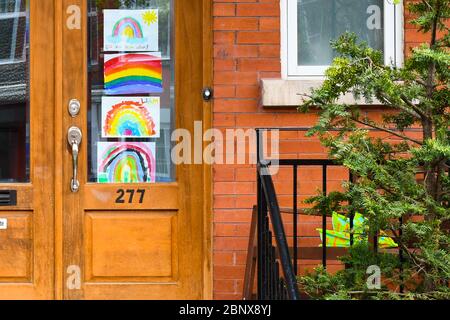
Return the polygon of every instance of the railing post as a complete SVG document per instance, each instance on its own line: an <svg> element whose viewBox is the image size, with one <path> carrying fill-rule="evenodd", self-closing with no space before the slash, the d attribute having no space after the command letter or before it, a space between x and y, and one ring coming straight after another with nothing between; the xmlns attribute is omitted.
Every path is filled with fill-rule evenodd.
<svg viewBox="0 0 450 320"><path fill-rule="evenodd" d="M264 160L263 157L263 138L262 136L263 130L256 129L257 137L257 190L258 212L258 224L257 228L258 236L258 288L258 300L267 300L268 298L268 264L267 257L268 259L268 242L272 240L268 238L269 234L268 217L268 206L262 185L261 175L259 171L259 167Z"/></svg>
<svg viewBox="0 0 450 320"><path fill-rule="evenodd" d="M263 222L262 201L263 200L261 183L261 179L259 173L258 167L260 162L260 130L256 128L257 148L257 164L256 168L257 182L257 296L258 300L262 300L263 285L262 272L264 261L262 260L262 256L263 234L262 226Z"/></svg>
<svg viewBox="0 0 450 320"><path fill-rule="evenodd" d="M323 212L322 223L322 240L323 238L322 245L322 263L324 268L326 269L327 267L327 216L326 211L324 214ZM327 187L327 169L328 169L327 165L325 165L321 168L323 169L322 182L323 195L326 196L328 192Z"/></svg>
<svg viewBox="0 0 450 320"><path fill-rule="evenodd" d="M293 270L286 235L281 217L281 214L276 195L273 181L269 173L267 164L260 166L260 174L264 196L263 198L267 199L267 204L270 208L269 212L272 224L276 242L284 275L289 296L293 300L299 300L300 296L298 291L297 280Z"/></svg>
<svg viewBox="0 0 450 320"><path fill-rule="evenodd" d="M294 178L293 183L293 247L294 245L293 259L294 273L297 277L298 273L298 166L294 165L293 170L294 170L293 174Z"/></svg>

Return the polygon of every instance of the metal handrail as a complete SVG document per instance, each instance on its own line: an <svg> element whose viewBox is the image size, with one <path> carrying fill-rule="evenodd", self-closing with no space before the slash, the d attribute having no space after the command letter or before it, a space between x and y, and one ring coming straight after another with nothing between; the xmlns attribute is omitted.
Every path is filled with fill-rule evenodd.
<svg viewBox="0 0 450 320"><path fill-rule="evenodd" d="M268 165L259 165L258 172L265 201L269 209L270 218L279 255L283 273L286 284L288 295L291 300L299 300L300 298L296 277L294 272L285 230L284 228L279 205L277 198L273 181L269 171Z"/></svg>
<svg viewBox="0 0 450 320"><path fill-rule="evenodd" d="M299 299L300 296L296 279L298 275L298 261L300 257L298 242L298 227L301 210L298 206L298 188L301 183L298 179L300 168L317 167L322 168L322 195L328 195L328 169L332 167L342 167L342 165L330 159L264 159L263 132L272 130L283 131L305 131L305 128L256 128L257 146L257 233L258 239L257 243L258 285L258 298L263 299L274 296L281 299ZM293 239L292 258L290 253L292 249L288 246L282 214L287 212L280 209L272 176L269 171L272 166L292 168L293 182L293 191L292 195L293 205L290 213L293 217ZM337 253L327 247L327 215L322 213L322 239L321 258L323 267L327 269L328 259ZM273 295L273 287L277 281L282 282L284 289L281 293L277 290ZM373 234L373 251L378 252L378 233ZM350 229L354 228L354 213L349 211ZM404 252L400 246L399 251L400 262L404 261ZM278 260L281 264L284 278L280 277L278 270ZM354 175L348 169L348 181L354 182ZM354 246L354 234L350 233L350 246ZM275 237L278 256L273 252L275 249L272 242ZM400 226L404 224L403 219L399 219ZM404 290L402 284L400 292ZM272 229L268 228L270 222ZM302 255L306 254L304 249Z"/></svg>

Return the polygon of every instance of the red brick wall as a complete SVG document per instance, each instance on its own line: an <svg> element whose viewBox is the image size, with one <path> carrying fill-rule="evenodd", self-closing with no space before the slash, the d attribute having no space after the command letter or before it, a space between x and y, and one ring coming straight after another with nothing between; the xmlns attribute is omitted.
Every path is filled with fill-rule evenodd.
<svg viewBox="0 0 450 320"><path fill-rule="evenodd" d="M214 87L215 91L214 114L214 126L219 129L234 128L249 128L273 126L312 126L316 116L298 114L295 109L265 109L259 104L260 96L259 80L263 78L281 78L280 51L280 0L214 0ZM219 165L214 167L214 299L241 299L252 207L256 204L255 168L247 165ZM305 138L304 132L284 134L280 149L286 156L308 158L326 158L326 151L315 138ZM288 171L282 170L275 180L281 206L291 206L292 179ZM303 183L300 191L302 200L315 192L319 188L320 172L316 169L301 172L299 178ZM315 228L319 226L317 219L309 218L304 220L304 226L300 228L303 237L300 241L300 246L318 246L319 242ZM337 169L330 173L332 188L338 189L342 180L347 177L344 171ZM421 40L408 24L406 30L407 47ZM301 266L316 266L320 261L304 261ZM378 114L377 108L368 108L366 112Z"/></svg>

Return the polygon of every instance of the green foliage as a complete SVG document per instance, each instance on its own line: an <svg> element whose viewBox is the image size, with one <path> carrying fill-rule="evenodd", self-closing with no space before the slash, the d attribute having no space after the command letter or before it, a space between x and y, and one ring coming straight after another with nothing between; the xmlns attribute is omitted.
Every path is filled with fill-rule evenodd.
<svg viewBox="0 0 450 320"><path fill-rule="evenodd" d="M300 279L301 287L314 298L376 298L429 299L447 297L449 292L447 283L450 279L450 179L448 174L450 154L449 128L450 118L450 0L422 0L410 4L410 11L416 16L411 22L427 35L429 41L413 49L402 69L384 64L383 54L358 41L354 34L345 34L332 44L338 55L326 73L327 77L322 86L306 96L300 108L302 112L319 111L320 116L316 125L310 130L309 135L318 135L334 160L350 169L355 179L345 185L345 191L313 197L306 202L313 205L312 212L329 214L333 211L346 212L361 212L368 220L370 231L383 230L390 232L403 250L404 262L401 269L396 253L372 253L361 247L353 248L343 260L349 268L332 276L321 270ZM384 278L390 280L391 285L376 293L368 292L365 286L366 270L369 263L381 266ZM374 102L383 106L383 119L370 117L362 103L346 104L340 102L340 97L351 92L357 101ZM400 284L408 289L406 294L398 294ZM400 226L399 218L406 222Z"/></svg>
<svg viewBox="0 0 450 320"><path fill-rule="evenodd" d="M395 272L399 267L399 260L391 254L385 253L379 254L375 254L371 248L366 244L360 243L353 246L349 251L349 255L341 258L342 262L346 265L346 269L331 275L321 266L305 276L299 278L299 283L300 289L313 299L323 299L327 300L332 299L372 299L377 297L379 293L390 291L384 284L379 292L371 291L367 286L367 270L369 266L376 265L380 267L383 272L383 276L390 279L390 285L398 286L400 282L396 277L400 276Z"/></svg>
<svg viewBox="0 0 450 320"><path fill-rule="evenodd" d="M319 267L303 276L298 278L299 287L302 292L306 294L309 298L317 300L379 300L383 299L400 300L423 300L450 299L450 289L442 284L432 290L424 290L422 284L419 280L412 278L416 275L409 272L413 269L405 262L401 265L406 271L399 273L400 264L399 260L396 256L389 253L383 253L375 254L371 248L366 245L361 243L356 245L349 250L349 254L341 259L346 266L345 270L338 271L334 274L328 273L323 267ZM374 265L378 265L382 271L382 284L380 290L375 290L368 288L367 281L368 274L367 273L368 267ZM400 293L399 289L402 284L411 289L404 293Z"/></svg>

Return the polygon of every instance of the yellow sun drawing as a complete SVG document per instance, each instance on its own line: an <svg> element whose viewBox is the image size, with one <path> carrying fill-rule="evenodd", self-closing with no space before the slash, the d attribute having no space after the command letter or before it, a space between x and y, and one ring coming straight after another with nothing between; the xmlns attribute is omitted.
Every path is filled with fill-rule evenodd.
<svg viewBox="0 0 450 320"><path fill-rule="evenodd" d="M156 12L154 11L147 11L143 13L142 17L144 21L144 23L148 25L149 26L152 24L157 22L158 20L158 16Z"/></svg>

